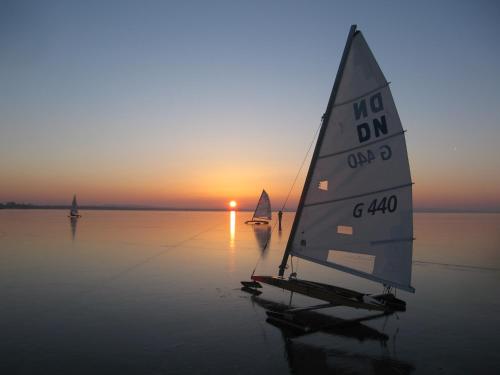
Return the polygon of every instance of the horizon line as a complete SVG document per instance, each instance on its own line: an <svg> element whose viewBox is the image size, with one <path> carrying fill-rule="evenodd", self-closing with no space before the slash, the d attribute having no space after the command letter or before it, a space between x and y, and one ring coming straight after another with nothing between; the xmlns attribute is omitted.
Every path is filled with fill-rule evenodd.
<svg viewBox="0 0 500 375"><path fill-rule="evenodd" d="M251 212L255 209L244 207L235 209L225 208L216 208L212 207L208 208L198 207L179 207L159 206L121 205L86 205L78 206L79 210L100 210L104 211L108 210L113 211L240 211ZM427 207L423 208L414 208L412 212L425 213L500 213L500 209L494 208L490 210L484 209L447 208L432 208ZM0 201L0 209L18 209L22 210L31 209L55 209L66 210L71 208L71 205L64 204L62 205L52 205L10 202L2 203ZM284 208L282 212L296 212L296 209L288 209ZM278 212L280 209L274 209L273 212Z"/></svg>

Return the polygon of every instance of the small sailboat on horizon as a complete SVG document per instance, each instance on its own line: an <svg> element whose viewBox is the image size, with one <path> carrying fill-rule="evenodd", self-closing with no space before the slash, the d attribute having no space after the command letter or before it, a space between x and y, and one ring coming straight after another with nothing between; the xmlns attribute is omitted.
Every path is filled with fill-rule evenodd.
<svg viewBox="0 0 500 375"><path fill-rule="evenodd" d="M263 190L260 197L251 220L245 221L245 224L252 224L257 225L264 224L268 224L272 217L271 209L271 205L269 196L265 190Z"/></svg>
<svg viewBox="0 0 500 375"><path fill-rule="evenodd" d="M72 203L68 217L75 219L81 217L81 215L79 214L77 202L76 197L76 193L73 197Z"/></svg>
<svg viewBox="0 0 500 375"><path fill-rule="evenodd" d="M393 288L414 293L411 281L413 237L412 184L404 133L388 83L361 32L353 25L350 29L338 71L321 126L290 234L277 276L259 276L252 273L251 281L242 281L244 288L254 294L261 294L254 288L262 288L262 283L277 287L324 301L324 304L286 311L288 317L299 311L342 306L387 312L404 311L407 304L392 293ZM284 277L289 258L293 256L324 266L382 284L384 288L382 294L368 294L323 283L298 279L293 269L288 278Z"/></svg>

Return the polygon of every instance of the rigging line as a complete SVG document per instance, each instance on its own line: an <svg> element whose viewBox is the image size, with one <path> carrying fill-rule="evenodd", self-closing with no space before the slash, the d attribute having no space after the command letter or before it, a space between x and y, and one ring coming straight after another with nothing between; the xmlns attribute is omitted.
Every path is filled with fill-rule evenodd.
<svg viewBox="0 0 500 375"><path fill-rule="evenodd" d="M312 147L317 137L322 124L324 119L324 115L320 121L319 125L317 128L313 138L310 143L306 153L304 157L297 173L294 179L290 189L282 206L281 211L283 211L290 196L296 182L305 163Z"/></svg>
<svg viewBox="0 0 500 375"><path fill-rule="evenodd" d="M281 211L283 211L290 196L296 182L305 163L309 154L313 144L316 139L324 119L324 116L323 116L310 143L297 173L293 181L290 189L287 195L281 208ZM262 250L266 250L269 242L275 230L277 224L277 220L273 225L269 238ZM263 251L258 258L254 268L252 272L251 276L253 276L263 256Z"/></svg>
<svg viewBox="0 0 500 375"><path fill-rule="evenodd" d="M310 143L306 152L299 168L288 193L282 206L281 211L283 211L287 203L293 189L296 183L302 169L303 168L309 154L314 143L318 136L318 134L322 126L323 122L325 118L325 115L323 115L320 120L319 124ZM274 232L274 227L273 230ZM293 263L292 266L293 268Z"/></svg>

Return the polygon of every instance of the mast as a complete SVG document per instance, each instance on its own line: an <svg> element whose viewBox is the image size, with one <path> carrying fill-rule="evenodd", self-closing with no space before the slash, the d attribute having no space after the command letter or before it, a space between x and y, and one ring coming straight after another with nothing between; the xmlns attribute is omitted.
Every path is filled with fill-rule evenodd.
<svg viewBox="0 0 500 375"><path fill-rule="evenodd" d="M311 162L301 195L299 203L292 227L282 261L279 267L279 277L283 276L296 232L298 224L298 219L301 215L305 199L306 198L312 176L314 170L325 133L329 120L330 116L340 83L343 72L351 46L353 37L356 31L357 25L351 25L336 77L334 83L328 103L327 108L323 116L321 128L311 161Z"/></svg>

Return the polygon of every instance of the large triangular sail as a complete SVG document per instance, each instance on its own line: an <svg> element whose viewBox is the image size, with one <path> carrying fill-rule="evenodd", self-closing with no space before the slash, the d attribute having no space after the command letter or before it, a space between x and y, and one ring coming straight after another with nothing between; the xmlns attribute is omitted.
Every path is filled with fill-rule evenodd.
<svg viewBox="0 0 500 375"><path fill-rule="evenodd" d="M412 244L413 238L412 207L412 184L403 129L387 82L361 32L353 26L349 35L330 100L324 118L283 261L279 269L282 276L289 255L295 256L391 286L414 292L411 283Z"/></svg>
<svg viewBox="0 0 500 375"><path fill-rule="evenodd" d="M272 219L271 214L271 206L270 199L266 191L264 190L263 190L253 215L252 220L257 219L263 219L270 220Z"/></svg>

